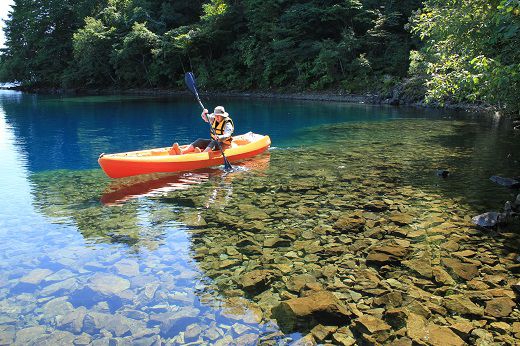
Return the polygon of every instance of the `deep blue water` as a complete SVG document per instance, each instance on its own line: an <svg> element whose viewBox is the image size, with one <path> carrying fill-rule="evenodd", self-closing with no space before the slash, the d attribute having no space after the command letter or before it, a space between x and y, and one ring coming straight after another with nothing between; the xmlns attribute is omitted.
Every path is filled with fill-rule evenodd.
<svg viewBox="0 0 520 346"><path fill-rule="evenodd" d="M27 168L32 172L59 169L87 169L97 167L97 158L100 153L110 153L168 146L175 142L186 144L198 138L208 138L208 126L200 118L200 108L192 97L174 98L118 96L71 97L26 95L10 91L0 91L0 99L4 120L16 138L16 145L27 158ZM236 126L235 135L250 131L270 135L274 147L300 146L302 139L295 136L299 130L317 125L344 122L362 122L394 119L400 117L447 116L447 113L382 106L357 105L338 103L237 98L204 101L210 110L216 105L223 104L231 115Z"/></svg>

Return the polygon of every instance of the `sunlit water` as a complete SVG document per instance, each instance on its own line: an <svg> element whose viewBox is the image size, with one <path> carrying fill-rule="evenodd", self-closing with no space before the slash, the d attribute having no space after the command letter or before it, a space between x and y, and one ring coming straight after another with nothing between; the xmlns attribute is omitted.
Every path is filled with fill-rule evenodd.
<svg viewBox="0 0 520 346"><path fill-rule="evenodd" d="M399 190L399 202L422 223L434 214L452 223L488 210L499 210L505 201L514 199L514 192L488 181L491 175L520 176L520 134L514 132L507 121L478 116L423 110L318 102L276 101L265 99L205 99L208 108L223 103L234 119L237 134L250 131L271 136L273 147L269 153L239 164L241 170L227 174L218 167L200 171L109 180L97 166L98 154L166 146L173 142L186 143L207 135L207 125L200 120L198 104L190 98L114 97L45 97L0 90L0 293L0 344L84 344L97 340L150 344L159 341L177 344L192 342L228 344L232 340L240 344L287 344L301 337L306 329L282 330L269 310L285 297L283 279L273 285L272 296L252 296L241 288L240 276L252 269L285 265L294 268L283 271L287 280L295 273L304 273L330 262L326 254L302 254L296 243L281 245L259 253L243 251L240 242L246 238L260 244L271 237L293 232L306 232L322 226L342 212L357 209L382 198L398 198L392 194ZM450 176L445 180L434 173L439 168L450 170Z"/></svg>

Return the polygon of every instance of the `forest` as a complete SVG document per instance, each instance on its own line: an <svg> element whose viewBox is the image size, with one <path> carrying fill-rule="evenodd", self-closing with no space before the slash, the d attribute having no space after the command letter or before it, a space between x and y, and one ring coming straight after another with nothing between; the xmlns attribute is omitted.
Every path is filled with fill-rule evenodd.
<svg viewBox="0 0 520 346"><path fill-rule="evenodd" d="M366 93L389 94L396 90L410 99L438 105L461 103L490 105L506 113L520 114L520 0L190 0L15 0L4 29L6 41L0 55L0 81L17 81L28 88L98 89L103 88L181 88L184 71L193 70L205 90L216 90L288 92L303 91L325 91L337 93Z"/></svg>

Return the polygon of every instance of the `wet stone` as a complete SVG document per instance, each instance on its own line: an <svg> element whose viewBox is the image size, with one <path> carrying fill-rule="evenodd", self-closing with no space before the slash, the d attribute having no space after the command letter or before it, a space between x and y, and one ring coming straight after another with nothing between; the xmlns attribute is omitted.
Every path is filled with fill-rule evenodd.
<svg viewBox="0 0 520 346"><path fill-rule="evenodd" d="M234 343L238 346L242 346L253 345L257 344L258 336L258 335L253 333L250 333L242 335L235 339Z"/></svg>
<svg viewBox="0 0 520 346"><path fill-rule="evenodd" d="M91 342L92 341L92 337L89 335L85 333L83 333L75 338L73 342L75 346L80 346L89 345Z"/></svg>
<svg viewBox="0 0 520 346"><path fill-rule="evenodd" d="M13 344L16 332L15 330L15 326L13 325L0 325L0 345L9 345Z"/></svg>
<svg viewBox="0 0 520 346"><path fill-rule="evenodd" d="M444 304L447 309L451 311L460 315L466 315L483 316L484 312L482 308L473 303L470 299L463 295L452 295L444 298Z"/></svg>
<svg viewBox="0 0 520 346"><path fill-rule="evenodd" d="M429 338L427 339L430 344L434 346L462 346L466 344L462 339L451 330L447 327L435 325L432 324L428 326L427 330Z"/></svg>
<svg viewBox="0 0 520 346"><path fill-rule="evenodd" d="M71 345L75 338L75 334L74 336L71 332L55 330L50 333L50 335L46 335L38 340L38 344L39 343L46 345Z"/></svg>
<svg viewBox="0 0 520 346"><path fill-rule="evenodd" d="M53 273L51 270L47 269L34 269L26 275L21 278L20 277L19 284L37 285L47 277Z"/></svg>
<svg viewBox="0 0 520 346"><path fill-rule="evenodd" d="M258 293L266 289L270 284L273 280L275 276L274 271L268 270L254 270L247 273L242 276L241 283L242 288L249 293Z"/></svg>
<svg viewBox="0 0 520 346"><path fill-rule="evenodd" d="M376 264L383 265L387 263L399 262L407 253L407 249L401 246L396 245L394 246L387 245L385 246L378 246L371 248L371 249L366 259L368 263L369 262Z"/></svg>
<svg viewBox="0 0 520 346"><path fill-rule="evenodd" d="M413 218L411 215L402 213L398 213L396 214L392 214L389 219L394 223L397 225L402 226L404 226L412 223L414 219Z"/></svg>
<svg viewBox="0 0 520 346"><path fill-rule="evenodd" d="M18 330L16 333L15 341L13 345L20 345L20 346L24 345L33 344L44 339L46 332L46 328L42 326L32 326L34 327L29 327Z"/></svg>
<svg viewBox="0 0 520 346"><path fill-rule="evenodd" d="M57 324L61 328L65 330L71 331L73 333L79 333L82 331L84 323L84 319L88 310L84 307L80 307L66 314L61 318Z"/></svg>
<svg viewBox="0 0 520 346"><path fill-rule="evenodd" d="M497 298L486 302L485 314L488 315L499 318L502 317L506 317L510 315L512 311L512 308L516 306L515 302L512 299L503 297L504 298Z"/></svg>
<svg viewBox="0 0 520 346"><path fill-rule="evenodd" d="M299 275L291 276L287 282L287 289L293 292L299 292L308 284L312 284L316 283L316 279L313 275L307 274L301 274Z"/></svg>
<svg viewBox="0 0 520 346"><path fill-rule="evenodd" d="M162 333L167 333L173 328L180 331L185 327L191 323L195 322L196 319L200 312L200 310L192 307L185 307L173 312L168 312L150 315L150 320L153 323L158 323L160 327Z"/></svg>
<svg viewBox="0 0 520 346"><path fill-rule="evenodd" d="M387 331L391 329L391 326L384 321L380 319L369 315L365 315L360 317L355 320L358 329L363 333L367 333L372 334Z"/></svg>
<svg viewBox="0 0 520 346"><path fill-rule="evenodd" d="M100 273L96 273L91 277L89 281L88 286L91 290L97 293L108 296L116 294L122 292L130 287L130 282L127 280L118 276L111 274Z"/></svg>
<svg viewBox="0 0 520 346"><path fill-rule="evenodd" d="M77 280L74 278L69 278L52 284L51 284L42 289L40 292L43 296L55 295L57 293L63 293L61 294L75 290L78 286Z"/></svg>
<svg viewBox="0 0 520 346"><path fill-rule="evenodd" d="M472 279L478 275L478 268L475 264L464 263L458 260L450 258L443 258L441 262L446 267L452 272L460 278L468 281Z"/></svg>
<svg viewBox="0 0 520 346"><path fill-rule="evenodd" d="M339 328L335 326L327 326L320 324L319 324L312 328L311 333L317 341L322 341L328 338Z"/></svg>
<svg viewBox="0 0 520 346"><path fill-rule="evenodd" d="M129 277L136 276L139 274L139 265L136 261L129 259L123 259L115 264L114 266L119 274L125 276Z"/></svg>
<svg viewBox="0 0 520 346"><path fill-rule="evenodd" d="M325 291L314 292L305 297L291 299L283 302L273 310L273 314L283 329L292 330L296 325L300 319L304 319L313 318L319 321L321 320L326 321L342 320L346 322L353 315L349 308L339 301L332 293Z"/></svg>
<svg viewBox="0 0 520 346"><path fill-rule="evenodd" d="M188 326L187 326L185 331L184 333L184 337L187 342L189 342L198 339L199 335L202 333L203 329L197 324L192 324Z"/></svg>

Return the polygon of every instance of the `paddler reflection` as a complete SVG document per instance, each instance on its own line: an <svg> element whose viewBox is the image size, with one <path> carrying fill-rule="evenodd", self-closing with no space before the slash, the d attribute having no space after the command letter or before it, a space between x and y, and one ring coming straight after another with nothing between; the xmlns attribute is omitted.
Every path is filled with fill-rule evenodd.
<svg viewBox="0 0 520 346"><path fill-rule="evenodd" d="M229 183L234 177L239 176L243 173L251 170L258 171L266 170L269 165L270 154L268 152L257 157L233 164L237 171L230 173L225 172L217 168L210 168L202 169L191 172L165 173L160 173L136 176L114 180L109 183L101 197L101 201L104 205L113 206L121 205L128 200L150 196L160 196L165 195L169 192L179 190L185 190L211 180L215 180L218 184L218 188L213 191L207 201L206 206L207 208L223 195L226 200L230 198L232 194L232 187Z"/></svg>

